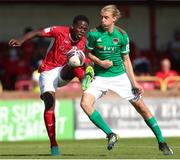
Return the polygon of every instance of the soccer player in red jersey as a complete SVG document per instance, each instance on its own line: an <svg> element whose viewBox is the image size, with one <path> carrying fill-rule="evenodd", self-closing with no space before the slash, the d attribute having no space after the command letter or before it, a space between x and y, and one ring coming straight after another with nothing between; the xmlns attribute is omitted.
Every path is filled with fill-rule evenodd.
<svg viewBox="0 0 180 160"><path fill-rule="evenodd" d="M60 154L56 140L55 129L55 116L54 112L55 108L55 91L57 87L62 86L66 84L74 77L78 77L81 82L84 76L84 67L77 67L72 69L71 67L67 65L67 60L66 53L74 47L76 47L84 52L86 39L85 35L88 29L89 21L87 17L83 15L79 15L74 17L72 26L68 27L69 26L54 26L37 31L33 31L25 35L20 39L11 39L8 44L13 47L20 46L26 41L36 36L50 37L54 37L54 42L50 46L48 50L45 58L39 68L40 76L39 81L41 94L41 98L44 102L45 105L44 118L45 123L50 141L51 149L51 155L58 155Z"/></svg>

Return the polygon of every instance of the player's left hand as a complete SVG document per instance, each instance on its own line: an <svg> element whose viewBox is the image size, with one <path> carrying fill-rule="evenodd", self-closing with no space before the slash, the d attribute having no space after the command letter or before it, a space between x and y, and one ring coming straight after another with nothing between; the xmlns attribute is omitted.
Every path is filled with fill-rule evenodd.
<svg viewBox="0 0 180 160"><path fill-rule="evenodd" d="M144 90L142 86L137 83L133 86L132 90L133 94L137 94L140 95L144 93Z"/></svg>
<svg viewBox="0 0 180 160"><path fill-rule="evenodd" d="M8 44L10 45L8 46L14 47L18 47L22 45L23 41L15 39L11 39Z"/></svg>
<svg viewBox="0 0 180 160"><path fill-rule="evenodd" d="M109 60L102 60L100 64L99 65L104 68L107 69L111 67L112 65L113 67L113 62Z"/></svg>

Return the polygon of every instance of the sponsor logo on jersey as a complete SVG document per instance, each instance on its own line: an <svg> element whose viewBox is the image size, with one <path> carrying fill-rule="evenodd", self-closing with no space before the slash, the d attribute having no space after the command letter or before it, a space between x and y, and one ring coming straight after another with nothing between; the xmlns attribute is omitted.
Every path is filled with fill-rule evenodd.
<svg viewBox="0 0 180 160"><path fill-rule="evenodd" d="M115 51L115 47L110 47L112 46L107 47L109 46L104 46L104 51L108 51L113 52Z"/></svg>

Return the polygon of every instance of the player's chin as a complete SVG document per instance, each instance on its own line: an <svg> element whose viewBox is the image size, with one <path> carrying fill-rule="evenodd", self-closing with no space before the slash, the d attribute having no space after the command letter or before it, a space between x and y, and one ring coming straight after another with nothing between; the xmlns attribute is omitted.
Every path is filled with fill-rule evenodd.
<svg viewBox="0 0 180 160"><path fill-rule="evenodd" d="M108 26L104 24L100 25L105 29L108 29Z"/></svg>
<svg viewBox="0 0 180 160"><path fill-rule="evenodd" d="M77 36L78 39L83 39L81 38L85 35L79 34Z"/></svg>

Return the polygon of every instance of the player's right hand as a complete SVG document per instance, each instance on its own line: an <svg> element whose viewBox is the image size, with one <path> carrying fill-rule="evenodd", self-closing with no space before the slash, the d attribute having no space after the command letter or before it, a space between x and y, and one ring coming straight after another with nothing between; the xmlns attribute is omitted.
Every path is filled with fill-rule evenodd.
<svg viewBox="0 0 180 160"><path fill-rule="evenodd" d="M17 47L21 46L23 42L21 40L11 39L8 44L9 44L9 46L13 47Z"/></svg>
<svg viewBox="0 0 180 160"><path fill-rule="evenodd" d="M102 62L101 60L100 66L107 69L108 68L110 68L113 64L113 62L109 60L103 60Z"/></svg>

